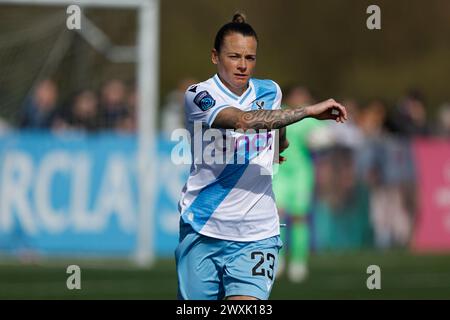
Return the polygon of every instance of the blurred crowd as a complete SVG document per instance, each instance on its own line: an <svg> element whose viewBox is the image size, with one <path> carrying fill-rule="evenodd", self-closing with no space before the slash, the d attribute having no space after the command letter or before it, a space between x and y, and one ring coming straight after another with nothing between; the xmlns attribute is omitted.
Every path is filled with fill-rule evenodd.
<svg viewBox="0 0 450 320"><path fill-rule="evenodd" d="M110 130L122 132L134 132L136 128L136 91L134 86L127 85L122 80L112 79L104 83L98 92L90 88L82 89L74 93L65 101L60 101L59 89L56 83L50 79L44 79L37 83L25 99L19 114L18 126L23 129L33 129L57 131L62 130L74 130L90 132L101 130Z"/></svg>
<svg viewBox="0 0 450 320"><path fill-rule="evenodd" d="M343 104L347 107L350 120L343 124L331 122L310 133L308 138L310 153L313 159L315 170L314 201L309 213L309 220L313 230L313 246L318 249L374 247L383 249L408 246L411 240L416 216L416 175L412 144L415 138L441 137L450 139L450 104L443 104L438 111L437 123L431 124L427 115L427 104L423 93L416 89L412 89L401 98L395 106L390 106L381 99L359 102L351 98L344 99ZM301 86L294 86L283 90L285 104L298 106L312 104L316 101L308 88ZM292 187L297 183L292 180Z"/></svg>
<svg viewBox="0 0 450 320"><path fill-rule="evenodd" d="M57 84L52 79L44 79L36 83L26 98L18 113L18 127L26 129L74 129L85 130L89 132L104 129L131 132L136 131L136 89L134 85L127 85L124 81L117 79L108 80L99 89L85 88L73 93L68 99L61 101ZM357 128L366 136L372 137L387 132L403 137L430 136L450 137L450 103L445 103L438 108L437 123L430 124L427 114L427 110L425 98L419 90L410 90L399 102L395 107L391 108L384 101L375 99L361 104L352 98L343 100L350 112L352 119L340 139L346 139L346 135ZM169 133L176 128L183 126L183 119L184 113L182 109L185 89L196 82L194 78L183 78L174 89L165 97L161 111L160 128L162 132ZM283 89L284 96L293 95L295 99L306 100L309 104L315 101L307 88L300 86ZM5 121L0 119L0 132L12 126Z"/></svg>
<svg viewBox="0 0 450 320"><path fill-rule="evenodd" d="M99 89L85 88L75 92L61 102L60 91L57 84L51 79L44 79L37 82L30 91L17 114L17 125L18 129L62 131L76 130L90 133L103 130L130 133L137 132L137 92L135 85L127 85L124 81L117 79L112 79L105 82ZM160 128L162 133L170 135L173 130L184 126L184 113L182 107L184 100L184 93L187 87L195 83L195 79L187 78L181 80L177 87L169 93L163 102L160 119ZM15 127L0 117L0 135Z"/></svg>

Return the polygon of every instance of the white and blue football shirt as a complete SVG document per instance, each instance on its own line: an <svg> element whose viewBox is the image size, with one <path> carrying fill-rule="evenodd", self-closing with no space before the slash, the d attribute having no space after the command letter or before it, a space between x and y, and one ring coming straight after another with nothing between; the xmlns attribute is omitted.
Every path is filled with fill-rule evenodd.
<svg viewBox="0 0 450 320"><path fill-rule="evenodd" d="M231 106L246 111L262 109L280 109L282 95L279 86L272 80L251 79L247 89L240 97L233 93L222 83L219 77L215 76L187 89L185 95L185 114L186 126L191 136L191 147L192 163L189 177L182 191L179 208L183 221L189 224L200 234L220 239L236 241L253 241L268 238L279 234L279 219L272 187L272 169L275 150L275 129L261 134L246 135L232 130L219 129L225 139L231 142L225 151L234 153L235 157L224 163L207 163L203 158L203 153L194 148L194 140L199 140L203 151L212 142L201 138L211 127L218 113L223 109ZM236 154L244 149L245 161L236 161ZM201 128L194 138L194 126ZM231 148L232 145L240 147Z"/></svg>

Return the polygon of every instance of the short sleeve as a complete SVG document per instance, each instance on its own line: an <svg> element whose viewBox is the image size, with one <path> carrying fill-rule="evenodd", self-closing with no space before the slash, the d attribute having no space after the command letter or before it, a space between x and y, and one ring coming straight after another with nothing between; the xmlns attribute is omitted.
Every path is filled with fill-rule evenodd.
<svg viewBox="0 0 450 320"><path fill-rule="evenodd" d="M225 108L231 106L223 98L208 87L199 83L198 85L194 85L187 89L185 93L185 99L186 117L188 122L200 121L210 127L214 121L218 113Z"/></svg>
<svg viewBox="0 0 450 320"><path fill-rule="evenodd" d="M282 93L282 92L279 86L276 82L272 81L274 84L276 88L276 94L274 102L272 109L274 110L281 109Z"/></svg>

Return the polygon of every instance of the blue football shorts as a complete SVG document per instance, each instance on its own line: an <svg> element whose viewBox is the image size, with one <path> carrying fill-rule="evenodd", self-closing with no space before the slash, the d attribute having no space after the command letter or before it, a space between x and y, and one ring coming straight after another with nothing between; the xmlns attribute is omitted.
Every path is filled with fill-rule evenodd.
<svg viewBox="0 0 450 320"><path fill-rule="evenodd" d="M282 242L279 236L256 241L247 242L229 241L208 237L195 232L189 224L180 223L180 241L175 251L176 265L178 281L178 299L185 300L221 300L229 296L240 295L251 296L263 300L268 300L273 284L278 264L278 253L282 246Z"/></svg>

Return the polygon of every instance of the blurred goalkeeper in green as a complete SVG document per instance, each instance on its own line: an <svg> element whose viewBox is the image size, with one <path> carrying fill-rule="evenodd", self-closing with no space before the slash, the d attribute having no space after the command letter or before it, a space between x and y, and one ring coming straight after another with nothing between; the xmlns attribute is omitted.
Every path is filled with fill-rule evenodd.
<svg viewBox="0 0 450 320"><path fill-rule="evenodd" d="M312 204L314 191L314 170L313 161L309 147L309 143L312 132L318 128L324 126L320 121L312 118L307 118L300 122L293 124L287 128L287 138L290 147L283 152L283 156L286 160L279 167L273 179L273 186L281 222L287 225L281 229L281 235L283 242L287 244L288 254L284 248L280 253L278 275L281 275L286 268L288 277L292 282L302 282L308 275L309 236L308 217ZM314 102L310 93L305 87L297 86L285 90L284 108L292 108L310 105ZM286 263L286 256L289 256L289 263Z"/></svg>

